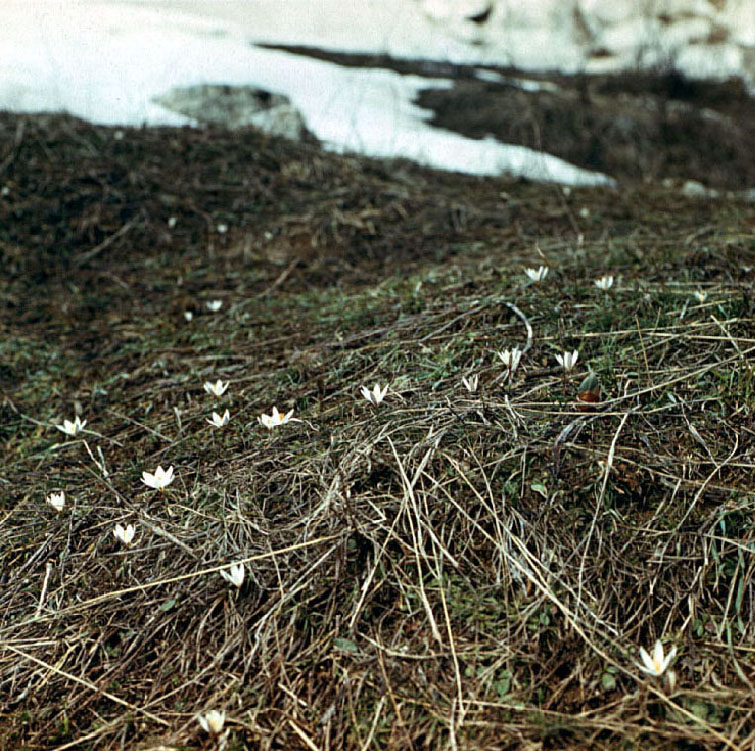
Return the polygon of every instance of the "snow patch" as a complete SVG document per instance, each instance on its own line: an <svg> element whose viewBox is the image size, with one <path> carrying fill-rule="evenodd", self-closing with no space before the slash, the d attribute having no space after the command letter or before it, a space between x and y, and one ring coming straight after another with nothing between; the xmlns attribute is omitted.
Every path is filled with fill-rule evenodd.
<svg viewBox="0 0 755 751"><path fill-rule="evenodd" d="M334 151L359 151L372 156L412 158L430 166L481 175L506 174L578 184L608 184L610 180L533 150L497 143L493 139L475 140L431 128L426 122L428 113L414 104L419 89L451 86L450 82L373 69L349 69L295 55L254 47L253 43L318 46L326 49L488 65L515 65L525 69L602 72L672 59L682 72L705 76L740 75L752 85L755 57L752 0L661 0L648 4L627 0L574 0L573 4L557 0L390 0L198 0L2 0L0 11L4 53L0 61L0 107L16 111L67 111L92 121L112 125L176 125L196 123L202 113L165 105L176 90L213 85L260 88L289 99L292 109L249 115L256 126L292 133L299 128L297 111L309 130ZM529 90L543 85L525 79L508 82Z"/></svg>

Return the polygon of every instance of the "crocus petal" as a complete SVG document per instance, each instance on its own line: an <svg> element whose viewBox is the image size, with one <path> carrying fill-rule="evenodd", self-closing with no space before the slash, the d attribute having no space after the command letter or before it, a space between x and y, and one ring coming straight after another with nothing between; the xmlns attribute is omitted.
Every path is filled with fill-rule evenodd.
<svg viewBox="0 0 755 751"><path fill-rule="evenodd" d="M654 646L652 661L653 665L659 672L663 670L664 666L664 652L663 647L660 641L661 640L657 640Z"/></svg>

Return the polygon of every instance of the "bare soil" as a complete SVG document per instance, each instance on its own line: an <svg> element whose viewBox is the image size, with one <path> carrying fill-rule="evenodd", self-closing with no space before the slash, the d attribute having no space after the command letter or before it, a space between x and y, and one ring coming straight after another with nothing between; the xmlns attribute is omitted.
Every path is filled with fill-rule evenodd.
<svg viewBox="0 0 755 751"><path fill-rule="evenodd" d="M492 136L503 143L517 144L553 154L579 166L610 175L622 183L665 180L694 180L714 189L745 190L755 187L755 102L740 80L704 81L688 79L669 64L667 68L653 71L634 70L616 74L567 76L556 73L535 73L499 66L474 66L335 52L299 47L276 47L349 66L388 68L407 76L413 74L453 81L450 89L427 89L420 94L417 103L431 112L429 124L476 139ZM501 77L499 81L479 80L479 71ZM523 87L521 81L541 87L539 91Z"/></svg>

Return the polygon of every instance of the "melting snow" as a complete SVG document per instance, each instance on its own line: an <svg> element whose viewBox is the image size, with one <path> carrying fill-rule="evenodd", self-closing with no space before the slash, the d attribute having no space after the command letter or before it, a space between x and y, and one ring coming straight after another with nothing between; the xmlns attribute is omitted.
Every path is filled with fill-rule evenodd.
<svg viewBox="0 0 755 751"><path fill-rule="evenodd" d="M165 106L176 89L212 85L261 88L287 98L304 119L307 128L333 151L356 151L379 157L405 157L436 168L482 175L511 174L535 179L580 185L608 184L611 179L576 167L553 156L489 139L476 140L433 128L425 122L430 113L413 104L419 89L451 87L451 81L401 75L389 70L348 68L298 55L256 47L253 43L300 44L341 51L386 52L395 56L533 67L588 68L589 52L596 44L610 47L616 66L632 54L648 29L626 9L637 3L619 3L626 11L606 15L604 3L582 0L581 37L573 29L579 18L559 0L543 0L529 4L496 2L487 24L475 24L467 19L488 7L477 0L380 0L179 0L69 0L65 3L25 0L4 0L0 7L4 54L0 62L0 108L16 111L65 111L98 123L113 125L176 125L197 123L188 115ZM699 45L686 56L700 67L742 71L741 45L754 41L739 27L737 40L711 57ZM703 3L697 17L673 25L674 43L680 46L706 32L713 22ZM726 17L741 25L737 2L729 1ZM512 83L529 89L543 84L512 78ZM480 77L498 75L480 70ZM254 121L264 126L264 116Z"/></svg>

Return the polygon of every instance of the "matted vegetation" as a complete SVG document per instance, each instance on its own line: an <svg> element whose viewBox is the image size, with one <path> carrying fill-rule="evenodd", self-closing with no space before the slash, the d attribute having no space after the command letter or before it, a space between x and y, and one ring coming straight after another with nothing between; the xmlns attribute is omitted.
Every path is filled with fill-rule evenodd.
<svg viewBox="0 0 755 751"><path fill-rule="evenodd" d="M702 202L653 185L599 192L438 174L407 164L341 157L250 133L108 129L57 116L26 118L3 115L0 126L0 257L2 261L2 525L0 529L0 746L10 749L359 749L380 748L749 749L755 744L753 594L753 206L731 198ZM671 681L641 672L638 651L658 640L678 650ZM591 370L600 379L600 402L577 401L578 384ZM161 493L141 481L158 466L174 468L175 480ZM223 732L212 737L196 719L212 708L227 713ZM517 345L527 350L511 379L496 352ZM257 420L274 405L297 419L268 431ZM69 437L54 426L76 415L87 421L82 433ZM360 388L389 385L378 407L366 402ZM554 356L577 349L576 369L564 374ZM246 574L240 588L219 574L240 562ZM531 283L522 269L544 265L551 270L541 283ZM115 538L115 523L136 528L130 546ZM44 501L59 490L67 496L60 513ZM227 408L231 421L220 429L206 421ZM230 385L220 397L203 388L218 379ZM616 279L606 292L592 283L607 273ZM461 385L472 374L480 379L475 393Z"/></svg>

